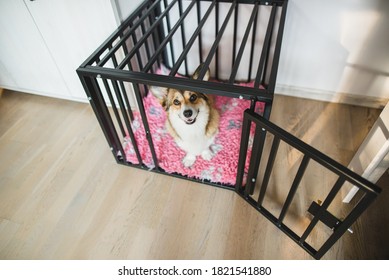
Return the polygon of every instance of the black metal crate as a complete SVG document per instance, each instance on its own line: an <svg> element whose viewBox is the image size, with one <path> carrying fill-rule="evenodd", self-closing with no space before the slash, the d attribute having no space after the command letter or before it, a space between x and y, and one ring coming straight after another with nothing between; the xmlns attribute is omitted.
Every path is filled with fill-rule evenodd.
<svg viewBox="0 0 389 280"><path fill-rule="evenodd" d="M78 73L116 159L120 163L150 169L150 165L145 165L138 149L132 126L134 110L140 113L153 160L153 171L165 172L159 165L143 102L150 86L155 86L189 90L221 96L250 100L249 107L254 108L257 102L264 102L264 116L268 119L271 111L286 12L286 1L205 1L160 0L156 1L144 1L122 24L78 69ZM137 156L137 164L125 158L125 149L122 144L129 138L132 142ZM201 62L204 66L197 80L187 79ZM201 181L232 188L234 184L201 179ZM212 81L202 81L208 66L211 70ZM169 72L162 74L157 71L163 67L167 68ZM169 172L176 176L189 177L185 174L177 174ZM247 83L242 87L241 82ZM248 13L250 18L244 17Z"/></svg>
<svg viewBox="0 0 389 280"><path fill-rule="evenodd" d="M380 192L379 188L348 169L269 122L273 100L287 6L287 0L263 1L259 0L223 1L145 0L77 70L78 74L115 159L118 163L229 189L234 190L259 212L315 258L321 258L346 231L353 222L361 215ZM228 102L243 104L238 113L240 117L237 127L239 135L237 146L233 152L237 157L236 163L232 164L235 174L228 180L222 176L218 179L167 169L160 151L159 131L153 127L153 115L161 108L160 103L154 107L149 105L149 90L151 86L193 91L224 98ZM310 162L315 162L338 178L328 191L322 186L316 186L324 197L323 204L312 202L306 212L312 214L312 220L300 234L284 221L288 213ZM302 161L291 186L279 186L283 191L288 190L287 196L281 207L281 213L273 213L262 203L268 192L267 188L280 142L285 143L302 154ZM356 185L364 194L363 198L354 205L345 219L340 220L327 210L329 206L340 202L335 198L346 183ZM315 249L309 241L310 235L320 223L324 223L333 231L325 242ZM196 79L189 78L200 63L204 65ZM269 136L274 137L269 151L264 148ZM211 71L211 80L203 80L208 66ZM267 160L262 157L262 151L271 152ZM259 175L260 167L265 171ZM234 160L224 160L227 164Z"/></svg>

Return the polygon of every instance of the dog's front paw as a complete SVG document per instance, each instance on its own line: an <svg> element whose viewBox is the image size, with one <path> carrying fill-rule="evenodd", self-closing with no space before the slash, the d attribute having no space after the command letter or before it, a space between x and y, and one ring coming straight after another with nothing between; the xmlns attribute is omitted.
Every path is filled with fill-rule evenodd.
<svg viewBox="0 0 389 280"><path fill-rule="evenodd" d="M201 155L201 157L205 160L210 161L214 155L211 150L207 149L208 150L204 150Z"/></svg>
<svg viewBox="0 0 389 280"><path fill-rule="evenodd" d="M188 168L192 166L194 163L196 159L196 156L188 154L184 157L183 161L183 165Z"/></svg>

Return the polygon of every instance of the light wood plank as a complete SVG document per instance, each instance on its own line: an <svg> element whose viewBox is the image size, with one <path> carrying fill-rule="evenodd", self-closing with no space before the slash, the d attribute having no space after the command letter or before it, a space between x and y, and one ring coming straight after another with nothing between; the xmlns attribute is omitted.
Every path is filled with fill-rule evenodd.
<svg viewBox="0 0 389 280"><path fill-rule="evenodd" d="M171 177L118 165L114 160L96 119L89 105L6 91L0 97L0 259L312 259L308 254L233 192ZM351 158L379 114L380 110L344 105L340 105L276 95L271 120L346 165ZM385 258L385 252L379 244L387 244L388 227L378 219L376 213L380 210L380 219L388 219L388 205L380 198L355 226L353 235L347 234L325 255L324 259L354 259ZM309 221L306 211L308 202L322 196L322 192L314 191L310 187L322 182L326 186L332 184L334 179L326 173L313 175L316 166L308 166L309 173L291 206L291 215L287 214L285 221L294 225L297 231L302 230ZM273 167L279 172L270 182L270 196L265 199L276 209L285 197L288 190L276 189L277 185L286 183L298 168L302 156L286 147L280 147L286 156ZM319 242L330 233L323 228L313 232L310 238Z"/></svg>

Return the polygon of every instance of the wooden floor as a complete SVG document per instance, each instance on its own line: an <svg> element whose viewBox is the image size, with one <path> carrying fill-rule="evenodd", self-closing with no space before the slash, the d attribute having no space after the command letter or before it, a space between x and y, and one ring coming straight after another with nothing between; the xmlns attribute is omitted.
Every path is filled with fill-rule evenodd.
<svg viewBox="0 0 389 280"><path fill-rule="evenodd" d="M179 179L118 165L114 160L96 119L89 105L8 91L4 91L0 99L0 259L312 259L308 254L233 192ZM272 120L283 128L341 162L347 164L379 114L378 110L277 96L273 105ZM354 235L347 234L325 255L324 259L366 259L389 258L388 225L389 209L388 192L384 192L371 208L354 226ZM312 185L321 183L322 176L313 177L309 180ZM388 190L388 174L378 184ZM304 201L304 195L300 194L298 201ZM276 182L284 180L281 174Z"/></svg>

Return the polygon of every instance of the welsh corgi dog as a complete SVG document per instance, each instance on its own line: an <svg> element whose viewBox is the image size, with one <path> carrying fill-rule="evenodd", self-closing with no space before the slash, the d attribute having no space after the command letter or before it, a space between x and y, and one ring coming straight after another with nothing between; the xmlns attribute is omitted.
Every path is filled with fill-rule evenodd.
<svg viewBox="0 0 389 280"><path fill-rule="evenodd" d="M211 145L214 143L215 137L218 132L219 120L219 113L215 108L212 96L197 92L186 90L186 91L170 88L156 87L152 86L150 89L154 96L156 96L167 113L167 117L166 126L167 130L174 139L179 148L186 152L186 156L182 160L183 166L190 168L195 162L198 155L209 162L215 154L211 149ZM203 66L202 63L196 70L191 79L197 79ZM207 81L210 76L209 67L203 80Z"/></svg>

